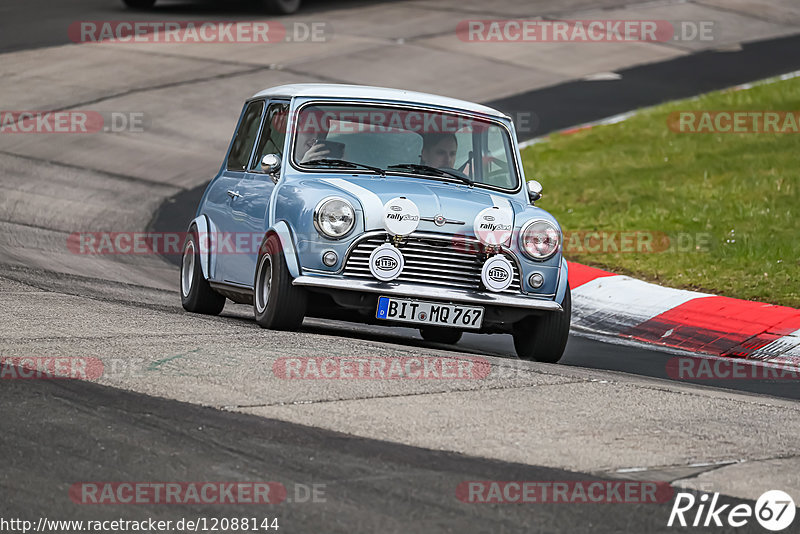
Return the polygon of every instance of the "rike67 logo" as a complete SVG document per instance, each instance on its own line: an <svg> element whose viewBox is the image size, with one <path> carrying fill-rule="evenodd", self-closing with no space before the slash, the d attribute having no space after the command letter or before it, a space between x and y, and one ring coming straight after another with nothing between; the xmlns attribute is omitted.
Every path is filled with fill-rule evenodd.
<svg viewBox="0 0 800 534"><path fill-rule="evenodd" d="M696 527L723 526L740 527L749 523L753 516L763 528L772 531L781 531L789 527L795 518L796 510L795 504L791 496L781 490L771 490L762 494L756 502L754 507L748 504L740 504L733 506L729 504L718 504L719 493L715 493L711 496L705 492L697 498L693 493L682 492L677 494L666 526Z"/></svg>

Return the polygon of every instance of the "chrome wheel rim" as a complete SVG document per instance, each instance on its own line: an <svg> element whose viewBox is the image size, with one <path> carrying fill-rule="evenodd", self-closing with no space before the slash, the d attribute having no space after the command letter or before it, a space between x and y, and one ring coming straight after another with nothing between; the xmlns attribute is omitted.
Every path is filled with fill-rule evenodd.
<svg viewBox="0 0 800 534"><path fill-rule="evenodd" d="M258 268L257 285L255 293L256 295L256 308L259 313L263 313L268 305L272 274L272 267L269 254L265 254L262 258Z"/></svg>
<svg viewBox="0 0 800 534"><path fill-rule="evenodd" d="M190 237L185 247L182 260L181 277L181 289L184 297L188 297L192 287L194 274L195 251L193 241Z"/></svg>

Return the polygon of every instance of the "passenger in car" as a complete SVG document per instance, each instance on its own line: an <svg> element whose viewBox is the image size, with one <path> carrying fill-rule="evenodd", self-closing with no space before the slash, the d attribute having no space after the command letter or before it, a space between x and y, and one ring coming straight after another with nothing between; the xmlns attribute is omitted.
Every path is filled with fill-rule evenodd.
<svg viewBox="0 0 800 534"><path fill-rule="evenodd" d="M328 157L331 154L329 149L323 142L325 138L313 137L309 136L304 138L303 134L299 134L298 136L295 154L298 161L302 163Z"/></svg>
<svg viewBox="0 0 800 534"><path fill-rule="evenodd" d="M295 145L295 160L301 163L323 158L330 157L330 150L324 143L330 129L330 118L326 116L319 108L311 107L304 111L301 117ZM302 120L311 118L317 120Z"/></svg>

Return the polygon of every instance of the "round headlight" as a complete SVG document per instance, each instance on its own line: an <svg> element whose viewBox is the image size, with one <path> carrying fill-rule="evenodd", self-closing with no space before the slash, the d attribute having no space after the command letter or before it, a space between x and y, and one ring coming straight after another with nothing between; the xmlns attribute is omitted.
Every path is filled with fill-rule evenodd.
<svg viewBox="0 0 800 534"><path fill-rule="evenodd" d="M542 220L536 220L528 223L523 228L520 234L520 247L525 255L534 260L541 261L549 258L555 254L559 249L561 236L559 231L553 224L548 221Z"/></svg>
<svg viewBox="0 0 800 534"><path fill-rule="evenodd" d="M346 200L339 198L327 198L320 202L315 209L314 222L317 229L321 234L329 238L337 239L346 235L353 229L355 222L355 211L352 205Z"/></svg>

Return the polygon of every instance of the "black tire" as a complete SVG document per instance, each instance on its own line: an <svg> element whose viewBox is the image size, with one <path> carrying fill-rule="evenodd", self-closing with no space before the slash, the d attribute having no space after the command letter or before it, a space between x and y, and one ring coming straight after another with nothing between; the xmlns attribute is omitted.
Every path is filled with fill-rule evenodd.
<svg viewBox="0 0 800 534"><path fill-rule="evenodd" d="M192 227L187 237L183 250L180 273L180 283L181 301L184 309L190 312L212 315L218 315L224 307L226 298L215 292L204 277L201 269L198 242L198 236L196 228Z"/></svg>
<svg viewBox="0 0 800 534"><path fill-rule="evenodd" d="M307 293L304 288L292 286L292 278L288 269L279 238L272 233L265 240L261 247L255 271L253 304L256 322L263 328L278 330L296 330L301 326L305 314L307 303Z"/></svg>
<svg viewBox="0 0 800 534"><path fill-rule="evenodd" d="M262 4L269 13L280 15L286 15L294 13L300 8L301 0L261 0Z"/></svg>
<svg viewBox="0 0 800 534"><path fill-rule="evenodd" d="M155 4L157 0L122 0L126 7L136 10L142 10L151 9Z"/></svg>
<svg viewBox="0 0 800 534"><path fill-rule="evenodd" d="M513 338L517 354L521 359L552 363L558 362L562 357L568 338L571 314L571 292L568 285L562 304L563 312L553 312L540 316L530 316L514 325Z"/></svg>
<svg viewBox="0 0 800 534"><path fill-rule="evenodd" d="M420 329L420 333L423 339L430 342L449 344L456 344L461 339L463 332L460 330L454 328L430 326L421 328Z"/></svg>

